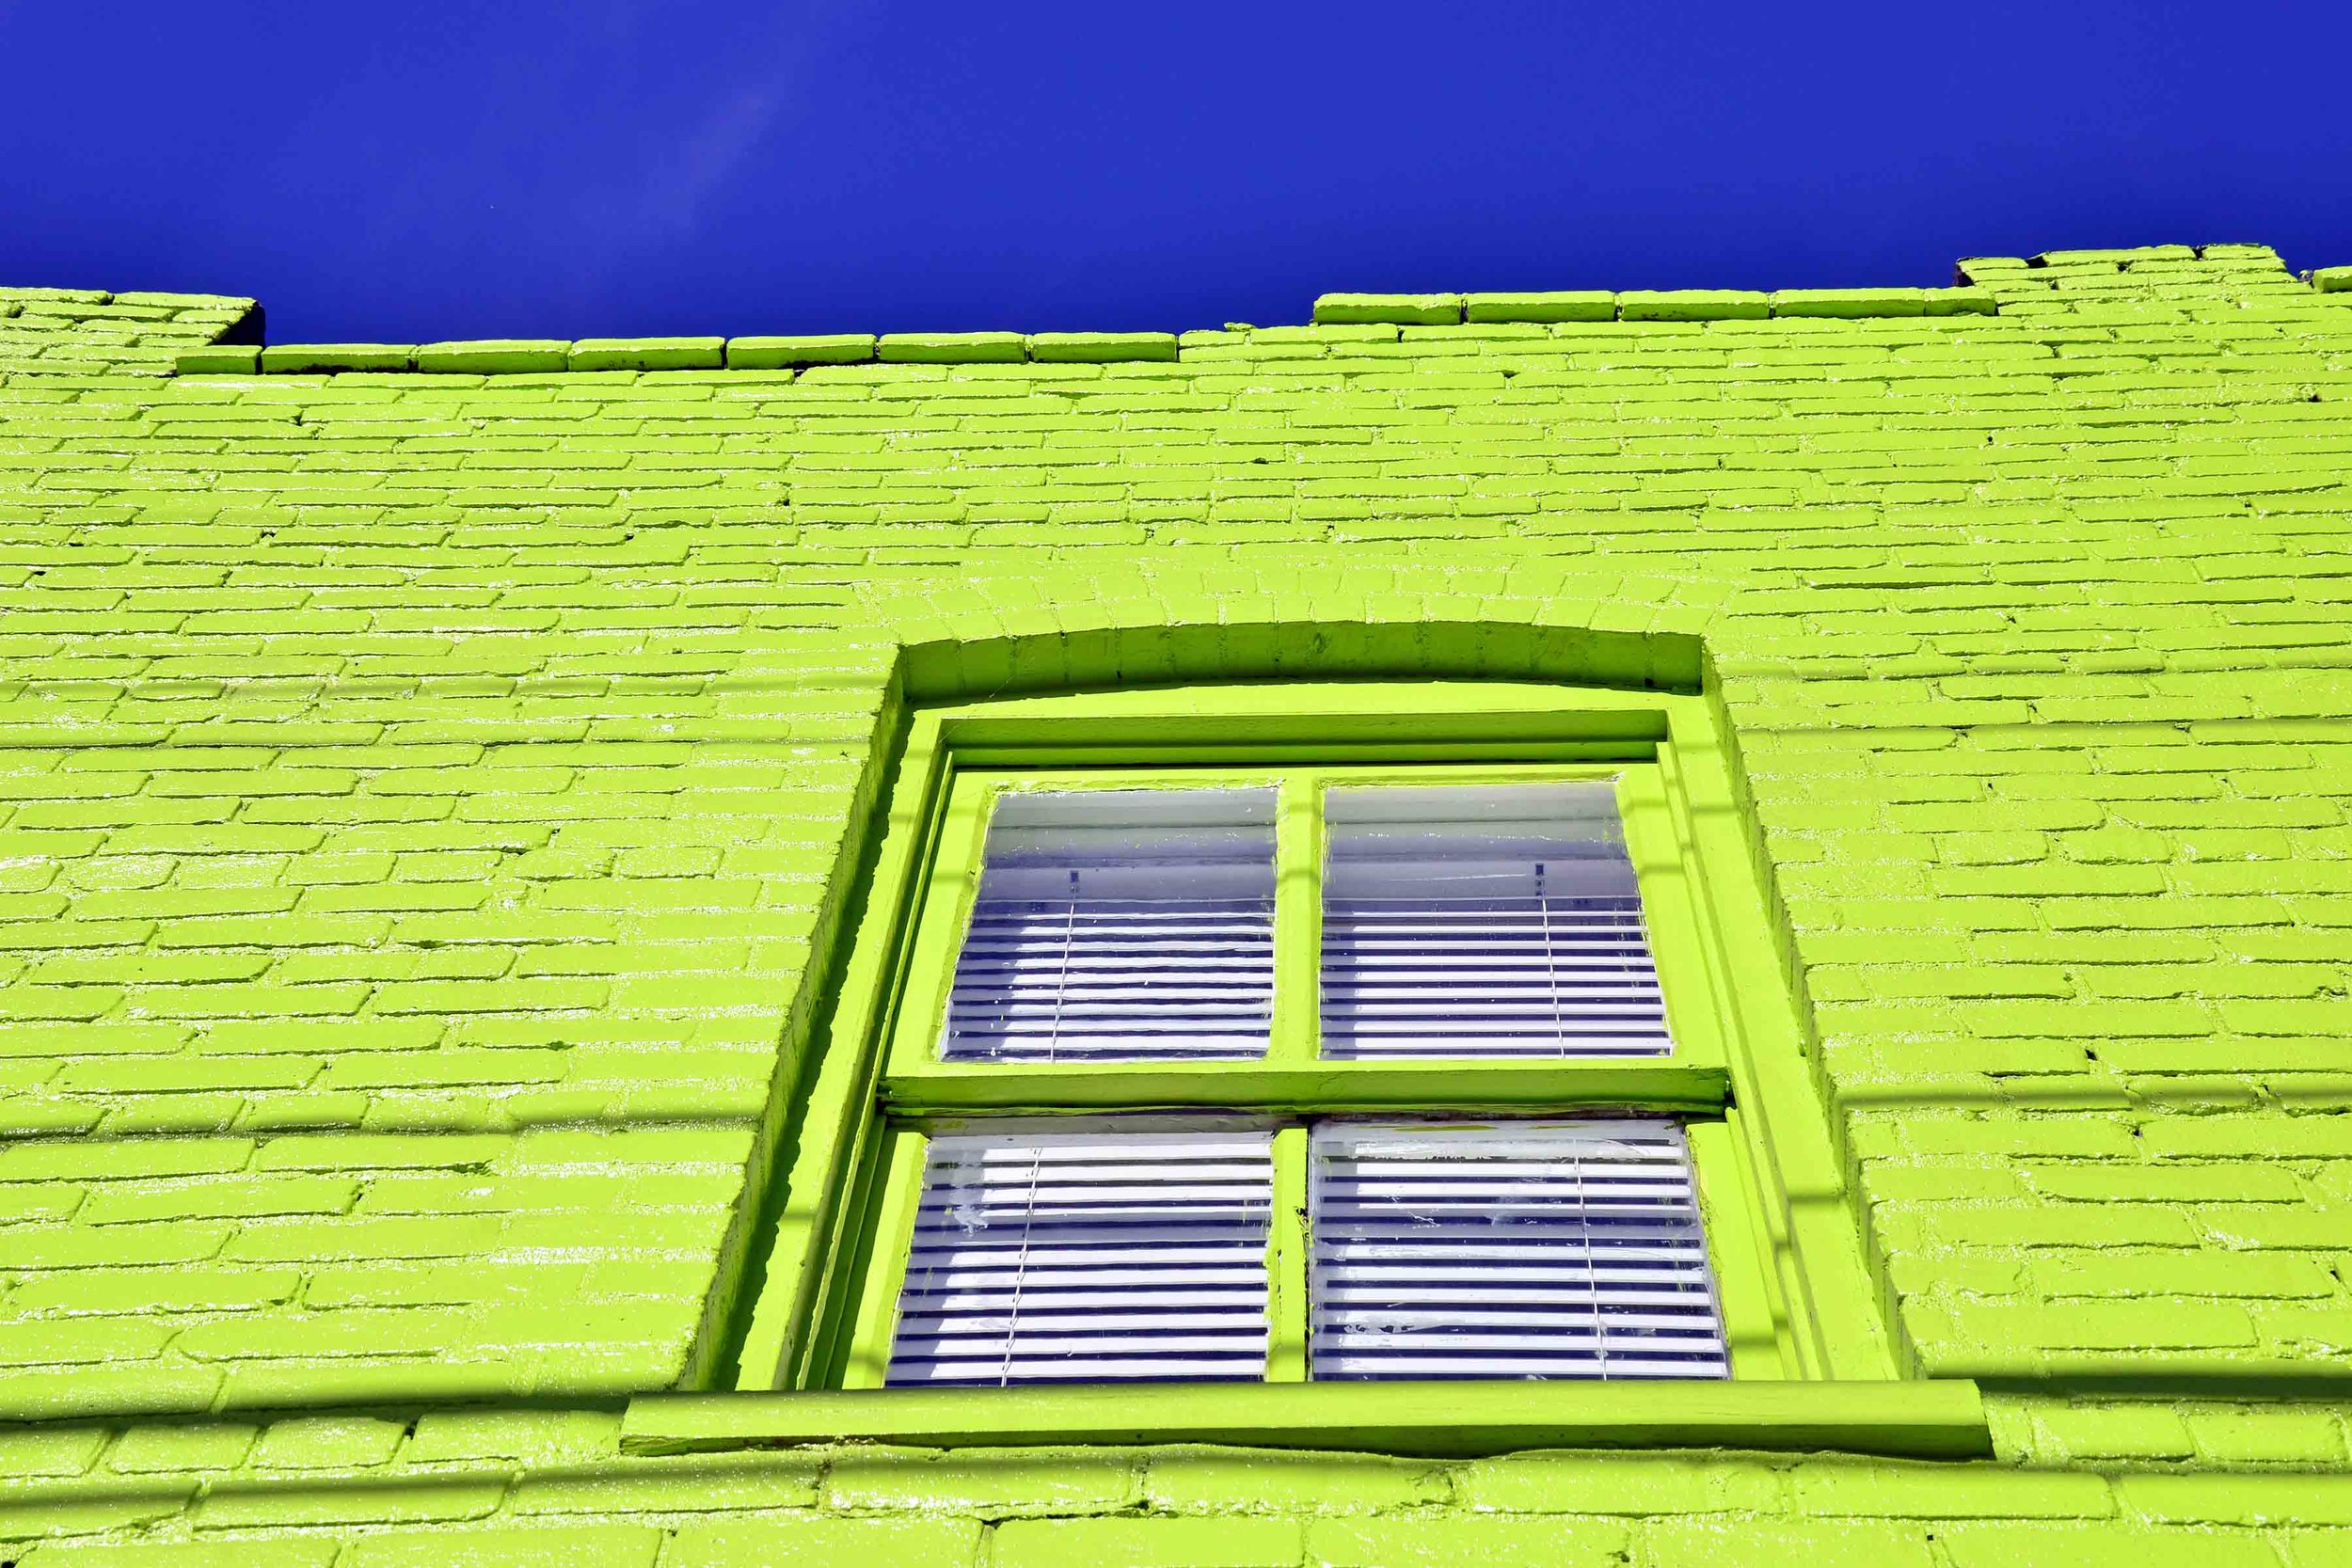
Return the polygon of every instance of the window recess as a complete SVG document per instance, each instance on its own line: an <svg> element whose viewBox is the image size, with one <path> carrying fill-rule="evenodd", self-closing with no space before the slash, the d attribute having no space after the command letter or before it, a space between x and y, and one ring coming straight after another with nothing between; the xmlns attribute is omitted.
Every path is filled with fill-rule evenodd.
<svg viewBox="0 0 2352 1568"><path fill-rule="evenodd" d="M741 1344L741 1386L982 1399L1000 1389L1128 1387L1136 1416L1199 1408L1179 1387L1241 1388L1635 1383L1648 1387L1892 1377L1896 1366L1769 927L1768 907L1706 702L1667 693L1371 684L1024 699L915 716L846 976L797 1120L762 1291ZM938 1430L994 1430L939 1407Z"/></svg>

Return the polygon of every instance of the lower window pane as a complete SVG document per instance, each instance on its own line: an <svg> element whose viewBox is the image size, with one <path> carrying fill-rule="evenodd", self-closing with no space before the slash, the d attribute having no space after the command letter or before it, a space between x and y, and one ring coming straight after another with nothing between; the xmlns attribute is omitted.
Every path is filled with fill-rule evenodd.
<svg viewBox="0 0 2352 1568"><path fill-rule="evenodd" d="M1670 1120L1462 1124L1333 1122L1314 1129L1311 1158L1312 1299L1311 1366L1314 1379L1725 1377L1729 1369L1684 1137Z"/></svg>
<svg viewBox="0 0 2352 1568"><path fill-rule="evenodd" d="M935 1136L930 1142L887 1377L889 1386L994 1386L1053 1382L1250 1380L1263 1376L1267 1339L1266 1249L1272 1193L1271 1132L1262 1128L1158 1120L1144 1124L1009 1123Z"/></svg>

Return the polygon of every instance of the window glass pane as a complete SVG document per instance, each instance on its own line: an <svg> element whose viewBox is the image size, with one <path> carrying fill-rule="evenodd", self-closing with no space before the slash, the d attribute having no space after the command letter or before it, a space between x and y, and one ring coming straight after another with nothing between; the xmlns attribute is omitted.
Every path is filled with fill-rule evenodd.
<svg viewBox="0 0 2352 1568"><path fill-rule="evenodd" d="M977 900L954 975L941 1055L947 1060L1052 1061L1247 1058L1265 1053L1272 1012L1276 792L1273 788L1010 793L999 798L989 826Z"/></svg>
<svg viewBox="0 0 2352 1568"><path fill-rule="evenodd" d="M1127 1118L1075 1131L1042 1130L1035 1121L931 1140L886 1383L895 1386L997 1386L1035 1382L1249 1380L1263 1376L1267 1338L1266 1249L1273 1180L1268 1130Z"/></svg>
<svg viewBox="0 0 2352 1568"><path fill-rule="evenodd" d="M1310 1363L1314 1379L1727 1377L1728 1365L1683 1136L1673 1122L1644 1120L1471 1125L1328 1123L1315 1129L1311 1146L1312 1313Z"/></svg>
<svg viewBox="0 0 2352 1568"><path fill-rule="evenodd" d="M1481 786L1348 787L1328 791L1321 962L1322 1052L1328 1057L1558 1057L1664 1053L1672 1048L1613 784L1592 782Z"/></svg>

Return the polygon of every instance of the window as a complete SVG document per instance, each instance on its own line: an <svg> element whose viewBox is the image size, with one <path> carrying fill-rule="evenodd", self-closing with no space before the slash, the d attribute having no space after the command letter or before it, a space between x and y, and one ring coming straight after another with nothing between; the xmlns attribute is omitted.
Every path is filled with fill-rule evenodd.
<svg viewBox="0 0 2352 1568"><path fill-rule="evenodd" d="M1682 1122L1581 1105L1573 1080L1550 1084L1552 1102L1586 1115L1534 1114L1505 1095L1504 1067L1584 1060L1662 1065L1676 1055L1626 826L1656 791L1650 764L1617 767L969 769L954 781L891 1055L889 1140L905 1148L863 1286L859 1330L837 1374L845 1386L985 1386L1108 1381L1724 1377L1732 1366ZM1033 1115L960 1117L959 1094ZM1661 856L1661 902L1679 897Z"/></svg>
<svg viewBox="0 0 2352 1568"><path fill-rule="evenodd" d="M742 1340L740 1387L999 1399L1004 1389L1125 1389L1081 1427L1196 1433L1216 1401L1284 1386L1336 1411L1347 1389L1484 1384L1476 1409L1534 1409L1504 1387L1740 1388L1795 1380L1887 1381L1898 1374L1708 704L1695 695L1492 685L1356 683L1012 700L914 714L838 999L797 1117L763 1283ZM818 1400L830 1431L902 1431ZM1019 1420L972 1418L1014 1441Z"/></svg>

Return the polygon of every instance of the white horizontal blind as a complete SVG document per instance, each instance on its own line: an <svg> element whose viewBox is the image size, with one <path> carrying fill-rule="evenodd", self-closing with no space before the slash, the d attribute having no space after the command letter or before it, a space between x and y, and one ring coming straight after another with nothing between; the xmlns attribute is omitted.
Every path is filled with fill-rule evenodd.
<svg viewBox="0 0 2352 1568"><path fill-rule="evenodd" d="M1414 1057L1546 1058L1666 1053L1671 1049L1655 965L1644 930L1640 897L1610 782L1504 785L1359 787L1329 790L1321 964L1322 1053L1334 1058Z"/></svg>
<svg viewBox="0 0 2352 1568"><path fill-rule="evenodd" d="M1272 1194L1271 1132L1259 1129L1169 1123L1100 1120L1084 1132L1040 1131L1036 1122L935 1137L930 1144L886 1381L891 1386L997 1386L1040 1382L1246 1380L1263 1377L1268 1343L1266 1251Z"/></svg>
<svg viewBox="0 0 2352 1568"><path fill-rule="evenodd" d="M1727 1377L1729 1369L1683 1135L1671 1121L1534 1121L1482 1125L1327 1123L1315 1129L1311 1144L1312 1310L1311 1373L1316 1379Z"/></svg>
<svg viewBox="0 0 2352 1568"><path fill-rule="evenodd" d="M1013 793L1000 797L989 825L977 899L954 974L942 1052L943 1060L1056 1061L1250 1058L1266 1051L1272 1012L1276 790L1264 788Z"/></svg>

